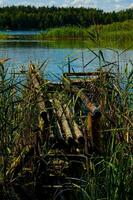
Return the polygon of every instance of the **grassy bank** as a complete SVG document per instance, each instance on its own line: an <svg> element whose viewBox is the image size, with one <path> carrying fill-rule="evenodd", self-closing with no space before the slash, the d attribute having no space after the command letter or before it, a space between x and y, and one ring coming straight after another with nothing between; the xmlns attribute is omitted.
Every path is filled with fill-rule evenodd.
<svg viewBox="0 0 133 200"><path fill-rule="evenodd" d="M103 46L113 46L114 44L129 43L130 43L131 46L133 43L133 20L129 20L129 21L122 22L118 22L107 25L102 25L92 26L88 28L70 27L66 27L49 29L48 31L40 33L40 34L35 37L38 39L44 40L47 39L54 39L52 40L59 39L73 39L77 40L78 39L82 40L86 40L90 43L93 39L94 42L101 42L99 43Z"/></svg>
<svg viewBox="0 0 133 200"><path fill-rule="evenodd" d="M6 34L0 34L0 40L9 39L13 40L14 39L23 39L23 40L27 39L31 40L34 39L47 41L45 40L59 40L63 42L64 41L70 40L74 43L77 41L81 42L83 41L89 45L87 46L96 47L100 46L105 47L114 47L123 48L131 46L133 46L133 20L129 20L122 22L118 22L106 25L94 25L87 28L77 27L63 27L48 29L47 31L43 31L37 35L27 36L23 35L23 36L16 35L18 36L12 35L13 36Z"/></svg>
<svg viewBox="0 0 133 200"><path fill-rule="evenodd" d="M84 28L82 29L78 27L64 27L60 28L56 28L50 29L45 32L43 32L38 35L37 36L38 39L44 39L48 38L55 39L66 39L64 38L71 39L85 39L87 36L86 29Z"/></svg>
<svg viewBox="0 0 133 200"><path fill-rule="evenodd" d="M109 25L105 25L101 26L100 31L101 42L110 43L110 44L116 42L116 44L126 44L126 43L130 45L130 46L133 45L133 20L129 20L129 21L122 22L113 23Z"/></svg>

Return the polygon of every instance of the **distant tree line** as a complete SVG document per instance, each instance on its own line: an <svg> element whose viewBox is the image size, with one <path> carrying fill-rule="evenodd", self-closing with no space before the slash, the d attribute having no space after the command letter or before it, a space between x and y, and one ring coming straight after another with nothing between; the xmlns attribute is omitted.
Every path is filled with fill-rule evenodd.
<svg viewBox="0 0 133 200"><path fill-rule="evenodd" d="M41 7L37 8L33 6L12 6L10 7L1 7L0 10L0 29L22 30L33 29L37 29L42 30L53 27L70 26L89 27L90 25L97 24L109 24L113 22L121 22L129 19L133 19L133 9L121 10L123 11L115 12L104 12L103 10L99 10L91 8L82 8L84 7L78 8L69 7L67 8L47 7Z"/></svg>

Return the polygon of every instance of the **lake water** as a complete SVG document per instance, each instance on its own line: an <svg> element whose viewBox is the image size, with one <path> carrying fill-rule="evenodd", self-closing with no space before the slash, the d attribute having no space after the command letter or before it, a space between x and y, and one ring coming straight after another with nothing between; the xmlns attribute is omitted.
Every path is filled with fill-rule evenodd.
<svg viewBox="0 0 133 200"><path fill-rule="evenodd" d="M26 35L35 35L41 32L42 31L37 31L33 30L32 32L31 30L29 31L24 30L26 31L22 30L15 31L10 30L6 31L0 31L0 34L12 35L15 36L15 35L19 36L23 35L21 36Z"/></svg>
<svg viewBox="0 0 133 200"><path fill-rule="evenodd" d="M115 60L117 65L118 62L123 69L130 60L133 62L133 50L128 50L122 53L123 50L115 49L116 50L106 49L101 49L104 57L107 62L99 61L95 54L98 54L99 49L93 48L91 52L88 45L84 42L80 41L47 41L27 40L0 40L0 58L4 58L9 57L11 60L7 62L7 66L11 69L14 68L18 70L18 71L22 69L27 69L29 62L31 61L36 64L41 65L47 59L47 65L45 69L46 78L54 80L60 79L61 73L68 71L68 56L69 58L72 71L94 71L98 69L100 65L104 65L108 62L115 62ZM119 53L119 58L117 57ZM131 69L131 65L129 64L129 65ZM86 67L82 67L86 65ZM112 67L112 65L109 66Z"/></svg>

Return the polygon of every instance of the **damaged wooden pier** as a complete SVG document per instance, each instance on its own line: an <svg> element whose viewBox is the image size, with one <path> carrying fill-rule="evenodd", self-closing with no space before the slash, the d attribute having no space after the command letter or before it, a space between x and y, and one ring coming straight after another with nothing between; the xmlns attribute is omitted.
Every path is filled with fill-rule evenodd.
<svg viewBox="0 0 133 200"><path fill-rule="evenodd" d="M29 70L27 76L27 85L25 90L30 97L27 97L35 100L30 102L36 111L34 118L35 123L32 131L30 128L29 132L25 132L19 142L20 149L18 150L19 154L11 165L6 174L11 183L17 184L23 178L25 183L27 183L26 176L30 173L29 179L33 188L32 180L36 177L35 185L34 189L38 192L42 192L46 195L51 188L55 188L59 190L63 190L67 187L71 188L76 181L89 170L90 166L88 165L89 161L88 162L89 157L93 152L101 152L99 126L100 128L100 119L102 115L102 106L100 106L100 101L97 89L96 84L100 79L101 76L106 79L106 73L100 72L76 73L64 73L62 79L61 83L53 83L44 79L39 70L31 63L29 66ZM21 178L19 176L21 173ZM84 182L80 181L84 184Z"/></svg>
<svg viewBox="0 0 133 200"><path fill-rule="evenodd" d="M59 146L63 144L69 145L68 152L72 153L72 152L76 151L80 152L80 148L82 149L81 152L87 155L89 146L87 145L89 141L92 145L95 144L95 139L94 129L96 125L98 120L101 116L100 106L99 106L97 101L91 92L95 88L89 88L94 86L92 82L99 78L97 77L101 74L97 72L83 73L63 73L62 83L56 84L48 82L45 80L43 80L39 73L32 64L29 67L29 74L31 82L31 87L36 95L37 101L37 106L39 113L39 119L38 126L41 132L41 135L43 139L43 143L50 143L55 146ZM74 107L72 101L75 96L75 104ZM84 79L80 76L86 77L88 78ZM76 79L73 77L76 76ZM78 78L81 77L81 79ZM98 140L98 134L97 137Z"/></svg>

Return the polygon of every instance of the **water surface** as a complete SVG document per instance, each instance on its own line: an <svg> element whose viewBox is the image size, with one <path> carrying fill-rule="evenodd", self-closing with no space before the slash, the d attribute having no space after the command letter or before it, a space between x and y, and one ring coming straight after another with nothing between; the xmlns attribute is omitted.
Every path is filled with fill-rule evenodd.
<svg viewBox="0 0 133 200"><path fill-rule="evenodd" d="M6 30L4 31L0 31L0 34L4 34L13 36L17 36L17 35L19 36L24 35L28 35L26 36L31 35L35 35L41 32L42 31L36 30L29 30L31 31L23 30L14 31L12 30Z"/></svg>
<svg viewBox="0 0 133 200"><path fill-rule="evenodd" d="M100 59L98 58L99 54L99 49L95 48L90 48L85 42L81 41L55 41L25 40L0 40L0 58L4 58L7 57L11 59L7 64L10 69L14 68L20 71L22 68L27 69L29 62L31 61L36 64L41 65L47 59L47 65L45 69L45 73L48 79L60 79L61 73L68 71L68 59L70 62L72 72L73 71L95 71L101 66L105 65L107 62L111 63L116 62L116 68L118 63L123 70L129 61L129 60L133 62L133 50L128 50L123 53L123 49L116 49L102 48L101 51L102 53ZM112 65L109 66L112 67ZM130 65L131 68L131 64Z"/></svg>

